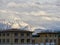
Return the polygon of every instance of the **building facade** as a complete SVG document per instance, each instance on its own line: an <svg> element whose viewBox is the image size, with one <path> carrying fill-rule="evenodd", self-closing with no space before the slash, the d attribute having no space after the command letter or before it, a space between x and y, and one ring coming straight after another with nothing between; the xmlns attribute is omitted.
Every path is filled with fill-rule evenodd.
<svg viewBox="0 0 60 45"><path fill-rule="evenodd" d="M60 32L58 32L58 45L60 45Z"/></svg>
<svg viewBox="0 0 60 45"><path fill-rule="evenodd" d="M0 44L27 44L30 43L28 44L32 43L32 33L33 32L24 30L14 29L10 29L8 30L0 31Z"/></svg>
<svg viewBox="0 0 60 45"><path fill-rule="evenodd" d="M12 45L16 45L14 44L19 45L60 45L60 32L42 32L35 34L37 35L32 35L32 33L34 32L25 30L15 29L9 29L7 30L1 30L0 33L0 44L3 45L3 44L6 45L10 45L8 44Z"/></svg>
<svg viewBox="0 0 60 45"><path fill-rule="evenodd" d="M36 35L32 35L32 43L35 44L40 44L38 43L39 41L39 35L37 33Z"/></svg>
<svg viewBox="0 0 60 45"><path fill-rule="evenodd" d="M34 40L36 40L36 44L37 43L41 45L59 45L58 41L59 43L60 41L58 37L58 33L52 32L42 32L37 34L40 36Z"/></svg>

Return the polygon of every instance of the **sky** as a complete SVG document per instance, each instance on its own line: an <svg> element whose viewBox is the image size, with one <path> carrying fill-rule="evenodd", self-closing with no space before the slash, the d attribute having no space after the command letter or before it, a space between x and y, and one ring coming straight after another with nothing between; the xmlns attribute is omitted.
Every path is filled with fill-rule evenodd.
<svg viewBox="0 0 60 45"><path fill-rule="evenodd" d="M25 27L29 29L31 28L34 29L54 29L52 30L56 29L54 30L60 29L60 0L0 0L0 28L6 28L6 27L11 28L24 28ZM8 25L10 26L7 26ZM2 26L3 26L4 27L2 27Z"/></svg>

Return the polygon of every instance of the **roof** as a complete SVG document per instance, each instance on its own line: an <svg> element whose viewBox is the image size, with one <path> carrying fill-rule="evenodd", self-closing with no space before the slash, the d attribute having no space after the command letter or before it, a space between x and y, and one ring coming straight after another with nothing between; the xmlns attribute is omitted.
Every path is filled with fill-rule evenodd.
<svg viewBox="0 0 60 45"><path fill-rule="evenodd" d="M58 34L58 32L39 32L41 33L36 33L39 34Z"/></svg>
<svg viewBox="0 0 60 45"><path fill-rule="evenodd" d="M32 35L32 37L39 37L39 35L37 33L36 35Z"/></svg>
<svg viewBox="0 0 60 45"><path fill-rule="evenodd" d="M26 32L33 33L33 31L26 30L16 29L8 29L4 30L0 30L0 32Z"/></svg>

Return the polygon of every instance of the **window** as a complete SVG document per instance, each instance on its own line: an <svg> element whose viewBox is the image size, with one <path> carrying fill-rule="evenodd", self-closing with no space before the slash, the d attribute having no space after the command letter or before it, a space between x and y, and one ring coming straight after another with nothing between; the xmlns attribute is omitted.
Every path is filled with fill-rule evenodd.
<svg viewBox="0 0 60 45"><path fill-rule="evenodd" d="M21 36L24 36L24 33L21 33Z"/></svg>
<svg viewBox="0 0 60 45"><path fill-rule="evenodd" d="M14 36L18 36L18 33L15 33Z"/></svg>
<svg viewBox="0 0 60 45"><path fill-rule="evenodd" d="M52 41L52 39L50 39L50 44Z"/></svg>
<svg viewBox="0 0 60 45"><path fill-rule="evenodd" d="M9 43L9 39L7 39L6 42Z"/></svg>
<svg viewBox="0 0 60 45"><path fill-rule="evenodd" d="M37 35L40 37L41 37L41 35Z"/></svg>
<svg viewBox="0 0 60 45"><path fill-rule="evenodd" d="M24 43L24 39L21 39L21 43Z"/></svg>
<svg viewBox="0 0 60 45"><path fill-rule="evenodd" d="M60 34L58 34L58 37L60 37Z"/></svg>
<svg viewBox="0 0 60 45"><path fill-rule="evenodd" d="M35 40L33 38L32 43L35 43Z"/></svg>
<svg viewBox="0 0 60 45"><path fill-rule="evenodd" d="M46 39L45 42L48 42L48 39Z"/></svg>
<svg viewBox="0 0 60 45"><path fill-rule="evenodd" d="M56 33L55 36L56 38Z"/></svg>
<svg viewBox="0 0 60 45"><path fill-rule="evenodd" d="M30 39L27 39L27 43L30 43Z"/></svg>
<svg viewBox="0 0 60 45"><path fill-rule="evenodd" d="M51 38L51 33L50 36Z"/></svg>
<svg viewBox="0 0 60 45"><path fill-rule="evenodd" d="M18 43L18 39L14 39L16 40L13 42Z"/></svg>
<svg viewBox="0 0 60 45"><path fill-rule="evenodd" d="M3 36L5 36L5 33L3 33Z"/></svg>
<svg viewBox="0 0 60 45"><path fill-rule="evenodd" d="M9 33L7 33L7 36L9 36Z"/></svg>
<svg viewBox="0 0 60 45"><path fill-rule="evenodd" d="M54 39L54 42L56 42L56 39Z"/></svg>
<svg viewBox="0 0 60 45"><path fill-rule="evenodd" d="M1 32L0 35L1 37Z"/></svg>
<svg viewBox="0 0 60 45"><path fill-rule="evenodd" d="M44 36L47 37L47 35Z"/></svg>
<svg viewBox="0 0 60 45"><path fill-rule="evenodd" d="M2 42L5 43L5 39L3 39Z"/></svg>
<svg viewBox="0 0 60 45"><path fill-rule="evenodd" d="M27 33L27 36L30 36L30 33Z"/></svg>
<svg viewBox="0 0 60 45"><path fill-rule="evenodd" d="M0 42L1 44L1 40L0 38Z"/></svg>
<svg viewBox="0 0 60 45"><path fill-rule="evenodd" d="M50 45L52 45L51 42L52 44L52 39L50 39Z"/></svg>

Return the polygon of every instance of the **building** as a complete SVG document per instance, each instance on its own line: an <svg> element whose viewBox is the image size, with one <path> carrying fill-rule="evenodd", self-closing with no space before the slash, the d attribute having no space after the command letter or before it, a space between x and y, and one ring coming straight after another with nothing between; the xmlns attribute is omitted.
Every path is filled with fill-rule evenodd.
<svg viewBox="0 0 60 45"><path fill-rule="evenodd" d="M60 45L60 32L58 32L58 45Z"/></svg>
<svg viewBox="0 0 60 45"><path fill-rule="evenodd" d="M7 30L1 30L0 33L0 44L27 44L30 43L28 44L32 43L32 31L29 31L17 29L9 29Z"/></svg>
<svg viewBox="0 0 60 45"><path fill-rule="evenodd" d="M39 40L39 35L37 33L36 35L32 35L32 43L34 44L38 44Z"/></svg>
<svg viewBox="0 0 60 45"><path fill-rule="evenodd" d="M60 45L60 32L42 32L35 34L37 35L32 35L32 33L34 32L25 30L17 29L9 29L5 30L0 30L0 44L3 45Z"/></svg>
<svg viewBox="0 0 60 45"><path fill-rule="evenodd" d="M38 41L37 42L38 44L43 45L58 45L58 33L56 32L40 32L42 33L38 33L39 37ZM60 40L59 41L60 43Z"/></svg>

